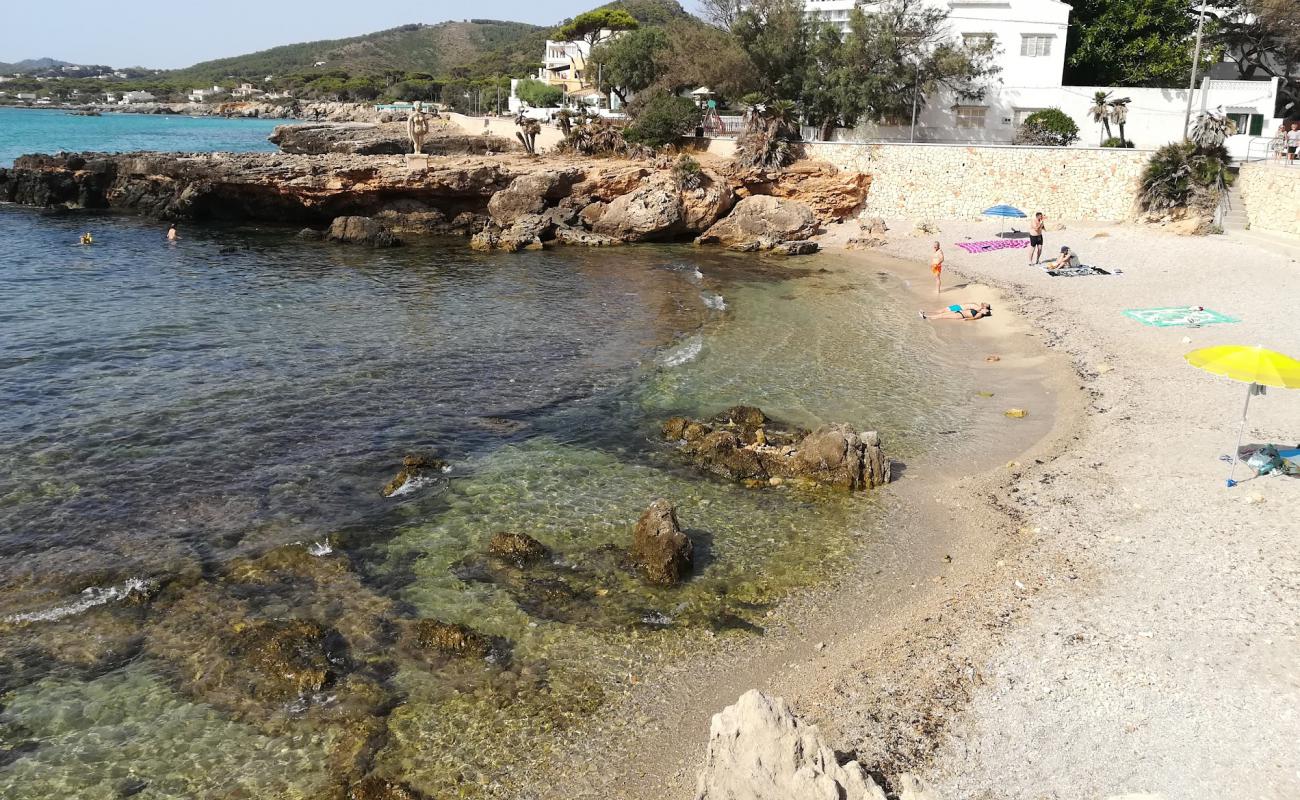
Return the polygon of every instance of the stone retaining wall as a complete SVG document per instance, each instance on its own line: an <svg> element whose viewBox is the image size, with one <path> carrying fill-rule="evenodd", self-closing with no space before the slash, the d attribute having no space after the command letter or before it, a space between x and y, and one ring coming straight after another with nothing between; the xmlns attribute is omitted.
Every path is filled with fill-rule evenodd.
<svg viewBox="0 0 1300 800"><path fill-rule="evenodd" d="M1265 164L1245 164L1241 167L1237 185L1251 229L1280 232L1300 235L1300 165Z"/></svg>
<svg viewBox="0 0 1300 800"><path fill-rule="evenodd" d="M451 112L446 115L450 121L471 135L480 135L484 133L505 138L517 143L516 134L520 129L515 123L513 117L473 117ZM536 146L539 153L548 152L556 147L564 138L562 132L555 126L544 123L536 141Z"/></svg>
<svg viewBox="0 0 1300 800"><path fill-rule="evenodd" d="M1030 214L1042 210L1051 219L1081 221L1120 221L1133 218L1139 176L1151 154L1147 151L1121 149L897 144L810 143L806 147L807 157L829 162L842 169L870 173L874 180L865 206L869 214L889 218L959 219L977 217L984 208L1001 203L1011 204Z"/></svg>

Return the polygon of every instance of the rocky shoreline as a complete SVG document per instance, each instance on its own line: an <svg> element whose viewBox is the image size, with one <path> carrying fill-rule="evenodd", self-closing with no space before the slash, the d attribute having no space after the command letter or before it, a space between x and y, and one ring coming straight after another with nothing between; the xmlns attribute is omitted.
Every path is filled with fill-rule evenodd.
<svg viewBox="0 0 1300 800"><path fill-rule="evenodd" d="M766 251L791 255L815 252L814 234L856 212L866 198L870 178L813 162L777 173L738 169L725 162L701 168L689 184L681 181L671 158L637 161L562 155L534 157L516 153L433 155L412 162L408 157L315 151L393 146L392 128L312 128L301 131L276 131L281 143L312 154L67 153L19 156L12 168L0 169L0 201L54 209L106 209L168 220L236 220L306 225L335 241L373 245L400 245L403 236L468 235L475 249L515 251L557 244L604 246L640 242L695 241L743 251ZM451 150L493 146L490 138L434 136L431 145Z"/></svg>

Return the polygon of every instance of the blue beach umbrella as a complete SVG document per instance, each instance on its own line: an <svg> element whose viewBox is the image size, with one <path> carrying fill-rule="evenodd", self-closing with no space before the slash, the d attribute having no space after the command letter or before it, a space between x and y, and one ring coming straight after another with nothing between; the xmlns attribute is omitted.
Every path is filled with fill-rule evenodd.
<svg viewBox="0 0 1300 800"><path fill-rule="evenodd" d="M992 216L1004 218L1027 218L1026 214L1017 208L1006 204L999 204L984 210L982 214L986 216ZM1001 232L1005 233L1005 223Z"/></svg>

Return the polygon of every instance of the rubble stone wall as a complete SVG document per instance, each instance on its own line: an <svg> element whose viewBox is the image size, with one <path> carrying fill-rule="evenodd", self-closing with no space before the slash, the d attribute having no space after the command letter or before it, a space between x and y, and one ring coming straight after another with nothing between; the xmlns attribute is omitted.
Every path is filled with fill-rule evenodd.
<svg viewBox="0 0 1300 800"><path fill-rule="evenodd" d="M1243 164L1238 179L1238 189L1251 229L1271 231L1300 235L1300 166L1285 166L1278 164Z"/></svg>
<svg viewBox="0 0 1300 800"><path fill-rule="evenodd" d="M1031 214L1039 210L1055 220L1092 221L1119 221L1134 218L1139 176L1151 154L1146 151L1122 149L911 144L905 143L811 143L806 146L806 157L829 162L842 169L870 173L873 179L865 207L868 214L888 218L965 219L978 217L983 209L1005 202Z"/></svg>

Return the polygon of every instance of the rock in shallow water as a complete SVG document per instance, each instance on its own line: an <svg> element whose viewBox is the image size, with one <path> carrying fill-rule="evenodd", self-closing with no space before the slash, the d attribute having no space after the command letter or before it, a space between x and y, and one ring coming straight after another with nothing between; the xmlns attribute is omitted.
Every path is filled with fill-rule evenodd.
<svg viewBox="0 0 1300 800"><path fill-rule="evenodd" d="M651 504L638 521L634 531L631 557L645 578L650 582L662 585L674 585L692 568L693 547L689 538L681 530L673 505L665 499L657 499Z"/></svg>
<svg viewBox="0 0 1300 800"><path fill-rule="evenodd" d="M793 714L781 698L773 698L752 689L712 719L708 747L703 767L699 775L695 800L880 800L887 796L857 762L851 760L841 765L832 749L823 742L816 726L806 725Z"/></svg>
<svg viewBox="0 0 1300 800"><path fill-rule="evenodd" d="M546 557L548 553L547 548L529 535L510 532L499 532L493 536L488 546L488 554L513 564L521 569Z"/></svg>

